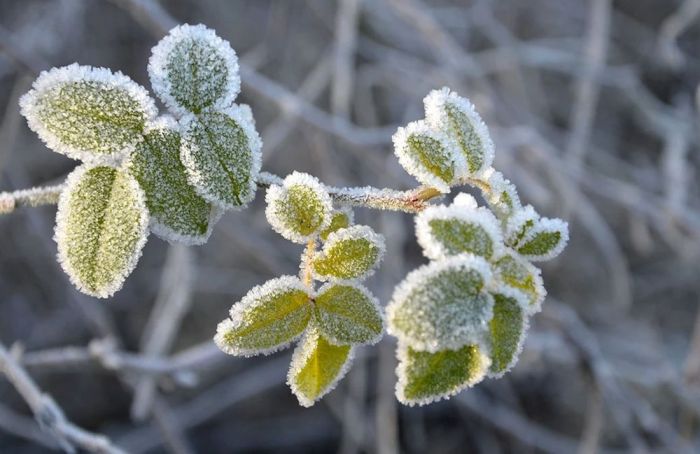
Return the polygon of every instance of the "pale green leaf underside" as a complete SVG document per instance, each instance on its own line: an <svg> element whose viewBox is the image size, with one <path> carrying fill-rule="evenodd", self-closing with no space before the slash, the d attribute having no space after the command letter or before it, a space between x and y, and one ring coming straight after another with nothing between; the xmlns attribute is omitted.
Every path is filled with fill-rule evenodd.
<svg viewBox="0 0 700 454"><path fill-rule="evenodd" d="M183 162L187 169L189 180L203 197L211 202L224 207L233 207L245 205L253 198L255 185L253 172L254 156L244 129L231 117L222 112L207 112L200 115L189 123L183 137L184 142L182 152Z"/></svg>
<svg viewBox="0 0 700 454"><path fill-rule="evenodd" d="M362 238L348 238L333 243L328 247L323 250L322 254L315 259L313 263L314 270L317 275L323 277L330 277L340 279L353 279L364 275L370 271L377 263L380 256L380 251L379 247L369 240L361 237Z"/></svg>
<svg viewBox="0 0 700 454"><path fill-rule="evenodd" d="M545 256L555 249L558 246L562 239L561 232L557 231L544 231L536 234L517 248L518 252L524 255L540 256L541 255Z"/></svg>
<svg viewBox="0 0 700 454"><path fill-rule="evenodd" d="M143 141L136 148L130 159L128 167L146 194L148 208L152 218L173 235L165 235L166 240L184 240L188 243L200 243L205 239L210 227L209 224L213 206L199 196L187 180L185 168L180 161L180 136L176 131L165 129L156 129L146 134Z"/></svg>
<svg viewBox="0 0 700 454"><path fill-rule="evenodd" d="M145 203L136 183L128 173L107 166L90 168L66 189L67 193L61 199L57 218L56 235L62 265L79 288L90 295L106 297L118 289L135 264L145 240L147 219Z"/></svg>
<svg viewBox="0 0 700 454"><path fill-rule="evenodd" d="M455 170L454 159L451 155L449 150L445 148L441 142L436 139L426 135L414 133L407 138L408 153L414 157L426 170L447 184L451 183L455 176Z"/></svg>
<svg viewBox="0 0 700 454"><path fill-rule="evenodd" d="M365 292L353 286L337 284L328 288L315 298L316 311L319 329L327 337L337 344L360 344L369 343L381 336L383 328L382 318L376 305Z"/></svg>
<svg viewBox="0 0 700 454"><path fill-rule="evenodd" d="M494 246L492 238L486 230L481 226L475 223L471 223L457 219L432 219L429 223L431 233L434 239L440 243L449 255L454 255L466 252L472 253L476 255L488 258L493 254Z"/></svg>
<svg viewBox="0 0 700 454"><path fill-rule="evenodd" d="M393 333L403 341L421 349L434 351L446 348L456 348L477 340L486 327L486 322L491 314L492 299L486 294L480 292L484 284L481 274L474 270L461 268L449 268L415 283L412 289L400 301L395 301L388 320Z"/></svg>
<svg viewBox="0 0 700 454"><path fill-rule="evenodd" d="M223 334L220 341L234 353L249 354L268 351L287 344L299 336L307 326L311 315L311 309L308 296L305 292L297 289L291 289L285 292L274 292L270 295L262 295L252 304L239 308L240 304L233 307L232 312L233 325Z"/></svg>
<svg viewBox="0 0 700 454"><path fill-rule="evenodd" d="M500 294L493 294L494 300L493 317L489 322L489 331L491 343L491 361L490 372L497 375L504 373L514 364L524 335L524 319L526 316L523 309L519 304L515 298Z"/></svg>
<svg viewBox="0 0 700 454"><path fill-rule="evenodd" d="M108 155L118 153L135 145L140 139L148 114L142 103L133 94L122 87L110 85L97 81L71 81L59 84L42 93L38 93L34 101L34 114L40 123L62 146L78 150L83 153L98 155Z"/></svg>
<svg viewBox="0 0 700 454"><path fill-rule="evenodd" d="M321 232L320 236L322 240L326 240L330 234L339 230L350 226L350 219L347 213L342 211L333 212L329 226Z"/></svg>
<svg viewBox="0 0 700 454"><path fill-rule="evenodd" d="M275 214L282 222L286 228L298 235L303 236L308 236L317 232L324 223L324 219L327 214L326 206L321 196L314 187L298 184L284 189L284 196L274 201L273 209Z"/></svg>
<svg viewBox="0 0 700 454"><path fill-rule="evenodd" d="M401 355L400 362L398 369L400 380L397 386L397 397L401 402L409 404L425 404L451 396L468 386L472 385L482 380L485 375L487 362L476 345L467 345L457 350L445 350L433 353L414 350L410 347L398 347L407 349Z"/></svg>
<svg viewBox="0 0 700 454"><path fill-rule="evenodd" d="M206 41L190 38L186 38L175 44L168 55L166 64L168 79L170 83L170 94L177 103L191 112L198 113L215 102L226 94L229 74L224 58L216 48Z"/></svg>
<svg viewBox="0 0 700 454"><path fill-rule="evenodd" d="M294 393L298 398L301 404L308 407L328 392L342 376L347 368L346 364L349 360L352 347L347 345L341 346L333 345L321 335L310 333L301 341L295 356L301 355L305 356L304 361L297 362L294 358L290 374L289 383Z"/></svg>
<svg viewBox="0 0 700 454"><path fill-rule="evenodd" d="M479 170L484 163L484 147L481 140L467 115L458 108L452 104L448 103L445 106L445 112L447 116L449 131L450 135L457 141L461 151L465 158L470 172L475 172Z"/></svg>

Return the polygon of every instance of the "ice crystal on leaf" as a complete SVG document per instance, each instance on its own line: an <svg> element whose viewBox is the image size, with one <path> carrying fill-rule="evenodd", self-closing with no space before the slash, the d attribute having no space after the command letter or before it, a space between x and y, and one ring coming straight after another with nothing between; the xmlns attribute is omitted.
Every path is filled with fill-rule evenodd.
<svg viewBox="0 0 700 454"><path fill-rule="evenodd" d="M350 208L344 207L333 211L331 215L331 220L327 228L324 229L320 234L320 238L325 242L330 234L344 228L351 226L354 220L353 212Z"/></svg>
<svg viewBox="0 0 700 454"><path fill-rule="evenodd" d="M478 175L491 166L494 156L494 146L486 126L472 104L465 98L459 96L446 87L439 90L434 90L425 97L424 102L427 123L432 127L445 133L457 146L466 161L466 174L471 175Z"/></svg>
<svg viewBox="0 0 700 454"><path fill-rule="evenodd" d="M455 145L444 133L430 128L425 121L415 121L404 127L400 127L392 138L396 155L400 163L406 171L420 182L433 187L444 193L448 193L456 178L464 172L465 163L464 158Z"/></svg>
<svg viewBox="0 0 700 454"><path fill-rule="evenodd" d="M149 61L148 70L153 89L165 104L176 114L183 115L189 112L198 113L208 108L219 110L226 109L232 104L240 89L239 67L236 54L228 42L223 40L212 30L202 25L190 25L186 24L174 28L154 47Z"/></svg>
<svg viewBox="0 0 700 454"><path fill-rule="evenodd" d="M363 279L371 275L382 259L385 251L385 243L383 237L373 231L370 227L357 225L334 232L329 235L321 253L314 259L312 265L315 277L320 280L347 279Z"/></svg>
<svg viewBox="0 0 700 454"><path fill-rule="evenodd" d="M474 344L482 342L492 315L493 299L486 291L491 282L492 274L489 264L482 258L468 254L463 254L423 266L411 272L395 290L392 300L387 309L388 332L398 338L400 342L409 345L417 350L435 352L445 349L456 349L468 344Z"/></svg>
<svg viewBox="0 0 700 454"><path fill-rule="evenodd" d="M498 221L490 211L482 207L472 207L471 200L460 199L450 206L438 205L429 207L416 216L416 233L419 244L423 247L424 253L428 258L435 260L462 253L471 253L489 259L501 253L503 241Z"/></svg>
<svg viewBox="0 0 700 454"><path fill-rule="evenodd" d="M549 260L557 256L565 247L569 239L568 224L560 219L541 218L535 224L526 234L519 243L516 249L522 256L532 261L544 261Z"/></svg>
<svg viewBox="0 0 700 454"><path fill-rule="evenodd" d="M181 121L181 126L183 137L180 157L186 169L189 181L203 198L222 208L240 208L250 202L254 197L256 189L256 180L261 164L261 151L262 144L254 125L250 120L248 107L235 105L221 111L207 110L197 115L191 114L184 117Z"/></svg>
<svg viewBox="0 0 700 454"><path fill-rule="evenodd" d="M493 293L494 304L493 309L493 317L489 322L489 355L491 359L489 374L494 377L500 377L510 370L516 362L524 341L528 325L527 311L528 301L524 294L516 290L506 288Z"/></svg>
<svg viewBox="0 0 700 454"><path fill-rule="evenodd" d="M108 297L120 289L124 281L136 265L147 237L148 215L144 193L134 178L127 172L108 166L91 166L86 164L79 167L70 174L59 200L56 220L55 237L58 247L59 262L75 286L86 294L103 298Z"/></svg>
<svg viewBox="0 0 700 454"><path fill-rule="evenodd" d="M529 315L540 311L542 301L544 300L546 293L541 275L541 271L514 251L509 249L493 263L493 268L496 280L505 285L521 291L528 297L528 303L526 309Z"/></svg>
<svg viewBox="0 0 700 454"><path fill-rule="evenodd" d="M399 362L397 369L398 381L396 387L396 396L399 401L407 405L425 405L453 396L462 390L479 382L485 377L490 364L490 360L478 345L467 345L453 350L447 349L435 352L419 351L404 343L400 342L397 351Z"/></svg>
<svg viewBox="0 0 700 454"><path fill-rule="evenodd" d="M383 330L383 320L377 299L364 287L358 284L350 283L330 283L321 287L314 299L316 315L319 331L331 342L338 345L359 344L372 344L377 342L381 337Z"/></svg>
<svg viewBox="0 0 700 454"><path fill-rule="evenodd" d="M517 247L526 235L539 219L539 215L530 204L520 209L515 210L508 219L505 230L506 243L512 247Z"/></svg>
<svg viewBox="0 0 700 454"><path fill-rule="evenodd" d="M202 244L206 242L221 211L200 197L188 182L185 169L179 159L181 138L174 120L166 117L151 125L145 133L144 140L137 145L135 150L125 165L132 175L136 178L146 195L146 201L151 218L151 230L162 238L170 242L177 242L189 245Z"/></svg>
<svg viewBox="0 0 700 454"><path fill-rule="evenodd" d="M299 343L294 352L288 374L287 382L301 405L305 407L310 407L317 401L333 389L349 370L354 354L353 347L349 345L335 345L325 338L317 328L311 327Z"/></svg>
<svg viewBox="0 0 700 454"><path fill-rule="evenodd" d="M486 170L482 176L489 187L489 191L483 191L484 197L496 216L500 219L506 219L517 210L521 208L521 203L516 188L509 180L505 179L501 173L492 168Z"/></svg>
<svg viewBox="0 0 700 454"><path fill-rule="evenodd" d="M43 72L34 83L32 89L20 99L21 112L26 118L29 126L51 149L74 159L107 163L127 154L142 140L142 133L147 123L157 115L155 105L145 90L120 72L114 74L109 69L72 65Z"/></svg>
<svg viewBox="0 0 700 454"><path fill-rule="evenodd" d="M332 203L327 191L316 178L304 173L295 172L285 178L282 186L273 185L268 189L266 197L266 216L273 229L288 240L299 243L305 243L309 240L315 238L331 224Z"/></svg>

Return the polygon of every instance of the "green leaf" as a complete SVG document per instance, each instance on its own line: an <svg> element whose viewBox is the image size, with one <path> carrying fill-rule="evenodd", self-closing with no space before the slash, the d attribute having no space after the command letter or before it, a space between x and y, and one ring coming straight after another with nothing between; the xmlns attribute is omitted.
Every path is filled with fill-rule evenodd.
<svg viewBox="0 0 700 454"><path fill-rule="evenodd" d="M366 289L361 285L339 284L325 284L314 299L316 311L316 318L320 332L333 343L338 345L359 344L374 344L380 340L383 330L383 322L377 299Z"/></svg>
<svg viewBox="0 0 700 454"><path fill-rule="evenodd" d="M489 323L491 367L489 372L491 376L500 377L512 368L516 362L524 341L527 328L527 316L524 308L527 304L524 296L517 291L506 292L493 294L494 301L493 316Z"/></svg>
<svg viewBox="0 0 700 454"><path fill-rule="evenodd" d="M423 247L426 256L435 260L463 253L469 253L489 259L496 254L501 253L503 240L499 223L492 213L484 208L465 206L459 203L448 206L440 205L431 206L419 213L416 218L416 232L419 244Z"/></svg>
<svg viewBox="0 0 700 454"><path fill-rule="evenodd" d="M494 154L494 147L487 128L472 104L465 98L459 96L447 88L439 90L433 90L424 100L427 122L435 128L446 133L450 138L456 142L466 162L468 173L474 176L492 165Z"/></svg>
<svg viewBox="0 0 700 454"><path fill-rule="evenodd" d="M266 196L266 217L273 229L287 239L299 243L304 243L314 238L328 225L331 220L332 205L330 196L324 186L314 177L306 173L294 172L285 178L282 186L272 185L268 190Z"/></svg>
<svg viewBox="0 0 700 454"><path fill-rule="evenodd" d="M256 180L261 164L261 142L257 132L248 106L234 106L222 111L206 111L197 116L189 115L182 120L183 141L181 147L181 159L186 169L188 180L204 199L222 208L235 208L244 206L254 198L256 187Z"/></svg>
<svg viewBox="0 0 700 454"><path fill-rule="evenodd" d="M339 230L330 234L321 253L314 258L313 263L314 276L319 280L342 279L363 279L371 274L382 259L385 249L385 245L383 237L377 234L368 226L357 225L348 228Z"/></svg>
<svg viewBox="0 0 700 454"><path fill-rule="evenodd" d="M315 329L310 329L294 351L287 382L303 407L310 407L318 400L333 389L337 383L347 372L352 360L352 347L348 345L340 346L332 344Z"/></svg>
<svg viewBox="0 0 700 454"><path fill-rule="evenodd" d="M411 272L395 290L392 300L387 309L388 332L415 349L434 352L445 349L456 349L468 344L480 342L486 333L488 320L492 317L492 297L483 291L491 279L489 264L477 256L460 255L426 265Z"/></svg>
<svg viewBox="0 0 700 454"><path fill-rule="evenodd" d="M200 24L193 26L186 24L174 28L153 49L148 68L149 74L154 91L169 108L180 115L190 112L199 113L210 106L219 109L226 108L232 104L240 89L239 69L236 55L228 42L221 39L213 31Z"/></svg>
<svg viewBox="0 0 700 454"><path fill-rule="evenodd" d="M525 260L512 250L508 250L505 255L494 262L494 271L497 278L504 284L522 292L528 297L527 312L531 314L539 311L546 294L540 270Z"/></svg>
<svg viewBox="0 0 700 454"><path fill-rule="evenodd" d="M455 178L462 172L464 165L464 159L443 133L433 130L423 121L411 122L404 128L399 128L392 138L399 162L405 170L423 184L433 187L445 193L450 192L450 186L455 182Z"/></svg>
<svg viewBox="0 0 700 454"><path fill-rule="evenodd" d="M531 205L526 206L515 210L509 217L505 226L505 231L506 245L517 248L535 225L539 221L540 217Z"/></svg>
<svg viewBox="0 0 700 454"><path fill-rule="evenodd" d="M138 181L145 193L148 209L151 216L151 229L160 237L170 242L178 242L190 245L205 243L220 211L199 196L187 180L185 168L180 161L180 136L173 121L163 120L151 127L125 165L130 172Z"/></svg>
<svg viewBox="0 0 700 454"><path fill-rule="evenodd" d="M351 226L353 221L353 214L352 210L348 209L340 209L334 211L331 216L331 220L329 226L321 232L320 237L325 242L330 234L344 228L347 228Z"/></svg>
<svg viewBox="0 0 700 454"><path fill-rule="evenodd" d="M311 317L312 310L309 296L305 287L297 277L284 276L269 281L263 285L255 287L238 303L233 305L230 312L230 319L226 319L218 325L215 341L221 350L229 354L239 356L249 356L262 353L267 354L285 347L301 335L306 328Z"/></svg>
<svg viewBox="0 0 700 454"><path fill-rule="evenodd" d="M397 399L405 405L424 405L451 397L462 390L479 382L484 378L489 366L489 358L483 354L477 345L467 345L455 350L441 350L434 353L416 350L410 346L400 343L398 349L399 364L397 368L398 382L396 389Z"/></svg>
<svg viewBox="0 0 700 454"><path fill-rule="evenodd" d="M91 167L83 164L70 174L59 200L56 220L55 237L58 247L59 262L75 286L83 293L102 298L110 296L120 289L125 279L135 267L147 238L148 214L144 195L136 180L126 172L107 166Z"/></svg>
<svg viewBox="0 0 700 454"><path fill-rule="evenodd" d="M524 237L519 243L516 249L520 254L529 260L534 261L540 261L549 260L557 256L565 247L569 237L568 230L568 224L560 219L556 219L540 218L532 228L528 230Z"/></svg>
<svg viewBox="0 0 700 454"><path fill-rule="evenodd" d="M141 139L145 124L157 115L155 105L145 90L121 73L114 74L108 69L74 65L44 71L34 83L32 90L20 99L21 113L27 118L29 126L51 149L74 159L107 163L114 158L129 153Z"/></svg>
<svg viewBox="0 0 700 454"><path fill-rule="evenodd" d="M488 183L482 189L482 193L489 206L497 217L505 220L521 208L521 202L515 186L499 172L489 169L483 173L482 178Z"/></svg>

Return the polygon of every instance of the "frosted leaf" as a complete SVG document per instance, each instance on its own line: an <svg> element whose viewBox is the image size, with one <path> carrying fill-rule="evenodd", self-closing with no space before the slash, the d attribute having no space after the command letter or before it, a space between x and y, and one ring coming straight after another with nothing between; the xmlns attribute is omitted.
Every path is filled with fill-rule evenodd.
<svg viewBox="0 0 700 454"><path fill-rule="evenodd" d="M491 365L488 374L493 377L501 377L514 366L522 349L528 325L526 310L528 303L527 298L519 291L506 288L492 294L494 300L493 317L489 322L489 337Z"/></svg>
<svg viewBox="0 0 700 454"><path fill-rule="evenodd" d="M135 267L147 238L148 216L144 194L135 179L126 172L107 166L93 167L84 164L75 170L67 177L66 186L59 199L54 239L57 243L59 262L74 284L82 293L106 299L120 289L125 279Z"/></svg>
<svg viewBox="0 0 700 454"><path fill-rule="evenodd" d="M465 345L482 342L492 315L493 299L484 291L489 285L492 277L489 264L482 258L467 254L463 254L423 266L413 271L396 287L391 302L387 308L388 333L417 350L435 352L448 348L455 349Z"/></svg>
<svg viewBox="0 0 700 454"><path fill-rule="evenodd" d="M202 25L191 25L185 24L174 28L153 48L148 67L148 71L153 89L170 110L182 116L188 112L198 113L210 107L218 110L228 108L233 102L240 90L239 68L236 54L228 42L218 37L214 31Z"/></svg>
<svg viewBox="0 0 700 454"><path fill-rule="evenodd" d="M493 164L494 154L494 146L487 128L471 102L465 98L459 96L446 87L439 90L432 90L424 99L424 103L426 115L426 122L432 127L447 134L457 145L465 160L468 175L478 175Z"/></svg>
<svg viewBox="0 0 700 454"><path fill-rule="evenodd" d="M254 198L256 189L256 179L261 167L261 148L262 144L251 118L249 107L245 105L234 106L221 111L205 111L198 115L188 115L181 120L182 141L180 157L187 172L188 180L204 199L222 208L235 208L244 206Z"/></svg>
<svg viewBox="0 0 700 454"><path fill-rule="evenodd" d="M477 345L467 345L455 350L443 350L431 353L417 350L403 343L399 343L397 354L399 361L397 369L398 381L396 387L396 397L402 403L409 406L418 405L426 405L443 399L447 399L463 390L483 380L490 364L490 360Z"/></svg>
<svg viewBox="0 0 700 454"><path fill-rule="evenodd" d="M520 209L516 209L511 215L506 224L505 232L506 244L512 247L517 247L525 237L526 235L538 221L540 217L531 205L528 205Z"/></svg>
<svg viewBox="0 0 700 454"><path fill-rule="evenodd" d="M418 180L422 184L433 187L444 193L448 193L456 178L463 172L465 163L462 155L444 133L431 129L423 120L410 123L405 127L400 127L392 138L396 155L400 163L407 172Z"/></svg>
<svg viewBox="0 0 700 454"><path fill-rule="evenodd" d="M499 218L504 219L510 216L513 212L521 207L521 203L516 188L509 180L505 179L501 173L496 171L491 168L486 170L482 176L489 185L490 190L483 192L484 197L490 207Z"/></svg>
<svg viewBox="0 0 700 454"><path fill-rule="evenodd" d="M569 240L568 225L565 221L558 219L541 218L537 222L527 233L516 248L517 252L527 259L533 261L542 261L549 260L555 257L563 250Z"/></svg>
<svg viewBox="0 0 700 454"><path fill-rule="evenodd" d="M461 199L451 206L435 205L429 207L418 214L415 218L418 243L422 246L426 257L435 260L454 255L467 252L489 259L501 253L503 241L498 221L488 209L482 207L478 208L468 208L463 205L469 202Z"/></svg>
<svg viewBox="0 0 700 454"><path fill-rule="evenodd" d="M323 229L327 228L331 221L332 204L330 196L324 186L314 177L306 173L294 172L285 178L282 185L271 185L268 189L266 196L266 218L274 230L290 241L304 243L316 237Z"/></svg>
<svg viewBox="0 0 700 454"><path fill-rule="evenodd" d="M287 346L301 335L308 325L312 312L309 296L305 287L298 278L290 276L282 276L250 290L242 300L231 307L230 317L219 324L214 340L221 350L229 354L239 356L248 356L271 353Z"/></svg>
<svg viewBox="0 0 700 454"><path fill-rule="evenodd" d="M546 296L546 292L540 270L529 262L513 251L508 249L503 256L497 259L493 264L493 270L497 281L520 291L527 295L528 299L527 310L528 314L532 314L540 311L542 302Z"/></svg>
<svg viewBox="0 0 700 454"><path fill-rule="evenodd" d="M380 340L383 332L383 320L377 299L363 286L351 283L329 283L320 288L314 299L316 319L320 331L331 343L339 345L374 344Z"/></svg>
<svg viewBox="0 0 700 454"><path fill-rule="evenodd" d="M329 234L344 228L346 228L351 226L354 220L353 212L349 207L345 207L338 209L334 210L331 216L331 220L329 225L320 233L320 237L323 241L327 240Z"/></svg>
<svg viewBox="0 0 700 454"><path fill-rule="evenodd" d="M334 389L336 385L345 375L349 369L354 355L353 347L347 345L339 346L331 343L316 329L311 326L294 351L288 374L287 382L293 392L302 406L307 407L313 406L315 402Z"/></svg>
<svg viewBox="0 0 700 454"><path fill-rule="evenodd" d="M42 72L33 85L32 89L20 99L21 114L26 117L29 127L38 134L48 147L71 158L86 161L98 160L107 163L132 151L135 145L141 141L143 128L157 113L154 103L145 90L120 72L113 73L108 69L73 65Z"/></svg>
<svg viewBox="0 0 700 454"><path fill-rule="evenodd" d="M357 225L348 228L339 230L330 234L321 252L314 259L312 264L314 275L318 280L351 279L363 279L372 274L382 259L385 251L384 237L374 232L369 226Z"/></svg>
<svg viewBox="0 0 700 454"><path fill-rule="evenodd" d="M182 243L188 245L202 244L206 242L211 232L213 225L222 212L200 197L187 180L185 169L180 160L180 136L176 129L177 125L172 119L165 117L150 126L141 141L125 164L125 168L136 178L146 195L146 201L151 218L151 230L160 237L171 243Z"/></svg>
<svg viewBox="0 0 700 454"><path fill-rule="evenodd" d="M475 198L469 194L465 193L458 193L455 197L453 201L452 205L463 209L472 210L478 208L477 202Z"/></svg>

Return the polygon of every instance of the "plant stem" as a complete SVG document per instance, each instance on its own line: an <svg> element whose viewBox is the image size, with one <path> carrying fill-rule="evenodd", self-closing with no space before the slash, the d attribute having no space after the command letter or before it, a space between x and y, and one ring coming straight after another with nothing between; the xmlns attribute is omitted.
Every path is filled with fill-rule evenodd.
<svg viewBox="0 0 700 454"><path fill-rule="evenodd" d="M302 262L302 280L305 286L311 291L313 291L313 280L312 265L314 257L316 252L317 244L315 239L308 240L308 242L304 252L304 258Z"/></svg>
<svg viewBox="0 0 700 454"><path fill-rule="evenodd" d="M39 187L11 192L4 192L0 193L0 214L7 214L13 212L15 208L25 206L34 207L44 205L49 205L57 203L61 192L64 187L64 184L52 186Z"/></svg>

